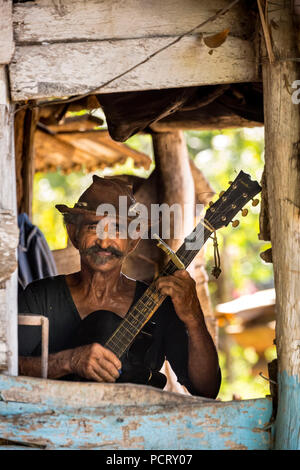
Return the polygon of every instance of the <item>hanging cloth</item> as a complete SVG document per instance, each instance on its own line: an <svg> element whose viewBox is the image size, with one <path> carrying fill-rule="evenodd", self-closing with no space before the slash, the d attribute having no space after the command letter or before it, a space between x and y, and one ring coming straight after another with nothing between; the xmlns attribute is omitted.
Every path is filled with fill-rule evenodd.
<svg viewBox="0 0 300 470"><path fill-rule="evenodd" d="M19 287L23 289L30 283L35 280L41 279L47 277L56 275L57 271L54 259L51 251L43 234L38 227L32 224L27 214L25 213L18 214L18 224L20 232L18 251L18 275Z"/></svg>

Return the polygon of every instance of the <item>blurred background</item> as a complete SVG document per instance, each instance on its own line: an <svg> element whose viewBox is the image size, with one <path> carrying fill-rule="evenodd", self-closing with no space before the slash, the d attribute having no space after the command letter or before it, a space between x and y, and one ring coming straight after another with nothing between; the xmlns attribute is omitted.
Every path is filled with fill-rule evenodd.
<svg viewBox="0 0 300 470"><path fill-rule="evenodd" d="M218 399L223 400L258 398L269 394L269 382L261 376L268 376L266 364L276 357L276 351L273 342L275 335L275 294L273 286L273 265L262 260L259 254L269 248L271 244L258 240L260 205L254 207L250 205L247 217L240 217L242 223L236 228L226 227L218 231L222 273L217 280L210 274L214 263L212 242L207 241L205 255L206 267L209 277L209 288L214 311L218 321L218 347L223 379ZM240 170L251 173L252 179L261 180L264 164L264 131L263 127L215 131L188 131L184 133L190 157L208 180L216 194L213 200L217 199L217 193L228 188L228 182L236 177ZM55 208L55 204L61 203L73 205L81 194L91 183L93 177L82 168L79 172L64 173L59 171L45 173L37 172L34 177L32 222L43 232L51 250L64 249L67 245L67 236L61 215ZM93 172L99 175L128 174L147 178L155 168L151 136L147 134L138 134L125 141L126 145L151 157L152 163L149 169L135 168L133 160L129 157L125 163Z"/></svg>

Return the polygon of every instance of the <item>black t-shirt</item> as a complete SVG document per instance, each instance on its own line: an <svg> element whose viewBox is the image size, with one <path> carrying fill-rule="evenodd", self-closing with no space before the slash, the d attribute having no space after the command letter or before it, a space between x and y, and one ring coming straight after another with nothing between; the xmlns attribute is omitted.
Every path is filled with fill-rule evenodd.
<svg viewBox="0 0 300 470"><path fill-rule="evenodd" d="M68 349L73 347L73 339L82 321L73 300L64 275L60 275L32 282L19 296L19 313L30 313L43 315L49 318L49 354ZM192 394L196 394L189 380L187 372L188 368L188 335L184 324L177 316L170 297L167 297L160 307L156 311L151 320L155 325L152 334L152 343L147 358L149 368L154 371L160 371L165 359L168 360L180 383L186 387ZM19 326L19 356L41 356L41 332L39 327ZM137 281L135 295L132 305L139 299L148 286L144 282Z"/></svg>

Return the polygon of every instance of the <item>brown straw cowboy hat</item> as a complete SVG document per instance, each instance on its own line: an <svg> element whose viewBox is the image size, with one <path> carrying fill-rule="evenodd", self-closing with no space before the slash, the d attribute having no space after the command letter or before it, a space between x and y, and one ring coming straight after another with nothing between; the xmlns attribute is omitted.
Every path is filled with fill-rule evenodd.
<svg viewBox="0 0 300 470"><path fill-rule="evenodd" d="M108 176L102 177L93 174L93 182L80 197L73 207L69 207L63 204L59 204L55 206L62 214L77 214L97 216L96 212L100 204L111 204L116 209L116 217L120 219L119 208L119 197L124 195L127 199L127 217L128 221L133 220L139 215L138 204L133 194L132 185L119 177L112 177ZM147 217L148 224L151 225L151 221Z"/></svg>

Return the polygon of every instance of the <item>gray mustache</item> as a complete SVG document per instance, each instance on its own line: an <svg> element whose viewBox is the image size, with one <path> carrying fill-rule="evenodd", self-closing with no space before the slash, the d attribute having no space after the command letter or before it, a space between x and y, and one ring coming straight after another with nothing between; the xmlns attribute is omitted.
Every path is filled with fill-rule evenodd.
<svg viewBox="0 0 300 470"><path fill-rule="evenodd" d="M110 253L114 256L118 257L119 258L123 256L123 252L111 246L108 247L104 249L96 245L95 245L91 247L86 249L87 250L81 250L80 253L85 255L89 255L96 254L102 252Z"/></svg>

